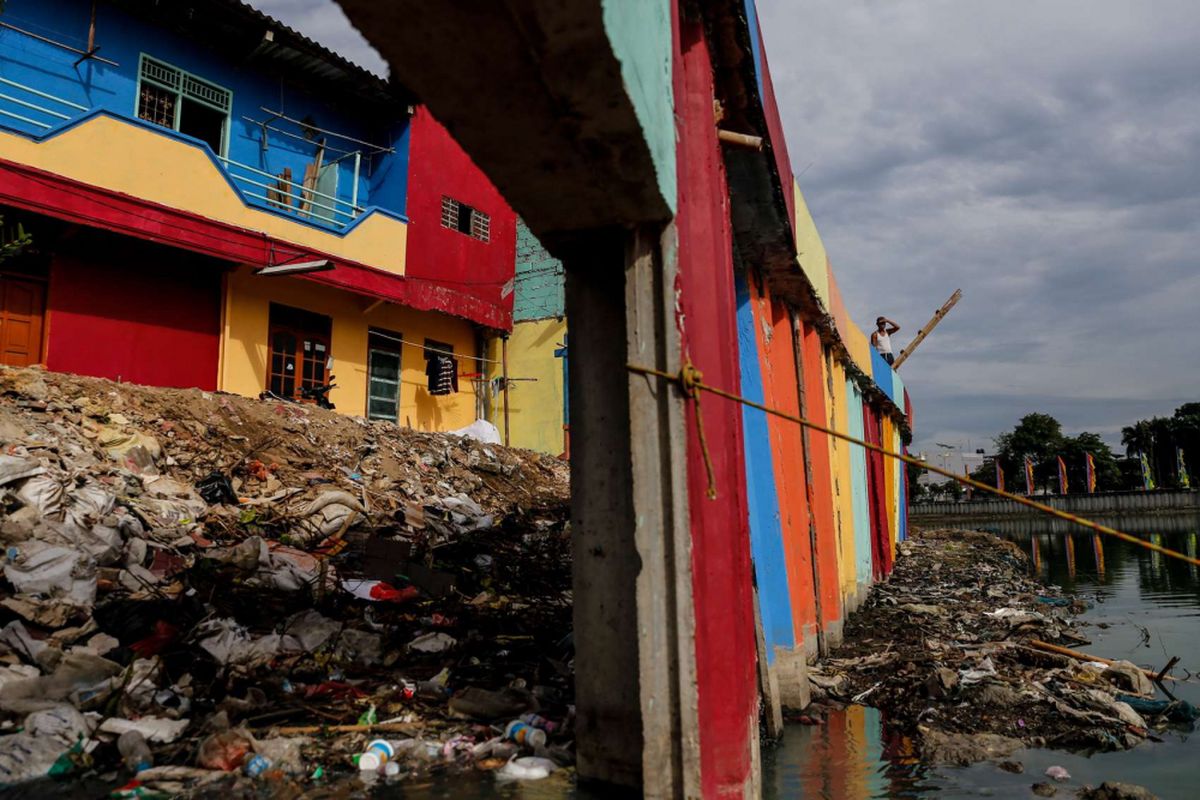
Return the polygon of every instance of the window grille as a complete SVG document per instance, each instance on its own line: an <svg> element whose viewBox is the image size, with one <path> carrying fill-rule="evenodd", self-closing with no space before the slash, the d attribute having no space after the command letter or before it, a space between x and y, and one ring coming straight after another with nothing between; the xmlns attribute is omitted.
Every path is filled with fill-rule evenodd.
<svg viewBox="0 0 1200 800"><path fill-rule="evenodd" d="M441 223L443 227L457 231L483 242L490 242L490 217L484 213L447 196L442 196Z"/></svg>

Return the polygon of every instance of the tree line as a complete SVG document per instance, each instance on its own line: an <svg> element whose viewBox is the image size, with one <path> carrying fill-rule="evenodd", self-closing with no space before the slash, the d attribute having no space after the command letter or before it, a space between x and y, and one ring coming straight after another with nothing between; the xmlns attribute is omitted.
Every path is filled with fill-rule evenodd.
<svg viewBox="0 0 1200 800"><path fill-rule="evenodd" d="M1025 489L1024 466L1026 457L1033 463L1034 491L1058 492L1058 457L1062 458L1066 466L1068 486L1070 493L1087 492L1086 454L1091 454L1094 463L1097 492L1143 489L1142 457L1144 453L1155 486L1159 488L1199 488L1192 478L1200 466L1200 402L1191 402L1178 407L1172 416L1140 420L1122 429L1122 442L1125 452L1119 455L1097 434L1085 431L1073 436L1064 435L1060 421L1047 413L1025 414L1012 430L996 436L996 453L970 474L973 479L995 486L997 462L1003 471L1007 490L1023 493ZM958 498L964 494L964 488L954 481L928 487L933 493ZM916 500L923 492L914 481L921 468L914 468L909 480Z"/></svg>

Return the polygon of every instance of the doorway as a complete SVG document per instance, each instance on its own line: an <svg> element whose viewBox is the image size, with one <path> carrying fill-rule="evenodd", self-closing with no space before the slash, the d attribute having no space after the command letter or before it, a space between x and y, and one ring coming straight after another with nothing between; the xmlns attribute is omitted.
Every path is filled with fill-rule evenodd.
<svg viewBox="0 0 1200 800"><path fill-rule="evenodd" d="M22 367L42 362L46 285L44 281L0 272L0 365Z"/></svg>

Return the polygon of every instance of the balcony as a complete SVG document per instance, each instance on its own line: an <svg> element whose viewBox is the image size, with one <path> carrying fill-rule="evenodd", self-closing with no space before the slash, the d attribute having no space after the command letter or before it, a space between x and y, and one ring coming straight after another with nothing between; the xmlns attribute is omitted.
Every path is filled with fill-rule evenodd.
<svg viewBox="0 0 1200 800"><path fill-rule="evenodd" d="M285 174L279 175L214 153L210 145L200 140L128 114L117 113L101 107L89 108L69 100L0 76L0 130L6 129L37 141L46 141L92 117L104 115L140 128L151 130L201 149L211 160L246 205L336 233L345 233L355 226L369 211L359 201L359 175L362 157L354 152L348 157L351 189L349 199L321 190L317 169L309 182L296 182Z"/></svg>

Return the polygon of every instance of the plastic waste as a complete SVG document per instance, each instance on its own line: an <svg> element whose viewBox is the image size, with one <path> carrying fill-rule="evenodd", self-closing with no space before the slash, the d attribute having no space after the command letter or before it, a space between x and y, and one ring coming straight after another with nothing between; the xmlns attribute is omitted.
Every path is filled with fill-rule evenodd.
<svg viewBox="0 0 1200 800"><path fill-rule="evenodd" d="M560 728L560 723L550 720L535 713L528 713L520 717L520 721L535 728L537 728L551 734Z"/></svg>
<svg viewBox="0 0 1200 800"><path fill-rule="evenodd" d="M239 768L252 748L252 743L248 736L236 730L229 730L213 734L203 741L199 749L198 764L202 767L230 772Z"/></svg>
<svg viewBox="0 0 1200 800"><path fill-rule="evenodd" d="M117 743L118 750L127 769L134 773L139 773L153 766L153 756L144 736L137 729L130 729L121 734L118 738Z"/></svg>
<svg viewBox="0 0 1200 800"><path fill-rule="evenodd" d="M448 432L450 435L463 436L487 444L500 445L502 441L498 428L486 420L478 419L468 426Z"/></svg>
<svg viewBox="0 0 1200 800"><path fill-rule="evenodd" d="M374 740L368 744L364 752L358 756L358 767L360 771L377 771L383 765L392 760L395 754L395 750L391 744L384 740Z"/></svg>
<svg viewBox="0 0 1200 800"><path fill-rule="evenodd" d="M408 650L425 653L438 653L447 650L456 644L456 639L442 632L431 632L418 636L408 644Z"/></svg>
<svg viewBox="0 0 1200 800"><path fill-rule="evenodd" d="M245 774L250 777L258 777L272 766L271 761L262 755L255 753L247 756L243 763L242 769Z"/></svg>
<svg viewBox="0 0 1200 800"><path fill-rule="evenodd" d="M537 780L546 778L559 767L550 759L533 756L514 758L507 762L497 773L497 778L505 780Z"/></svg>
<svg viewBox="0 0 1200 800"><path fill-rule="evenodd" d="M518 744L536 748L545 746L547 741L547 733L520 720L513 720L505 729L505 738Z"/></svg>
<svg viewBox="0 0 1200 800"><path fill-rule="evenodd" d="M136 732L150 742L161 743L175 742L191 722L187 719L169 719L150 716L145 716L134 720L112 717L105 719L98 730L106 733L115 734L119 736L131 731Z"/></svg>
<svg viewBox="0 0 1200 800"><path fill-rule="evenodd" d="M1071 775L1063 766L1054 765L1047 768L1044 774L1057 782L1065 782L1071 780Z"/></svg>

